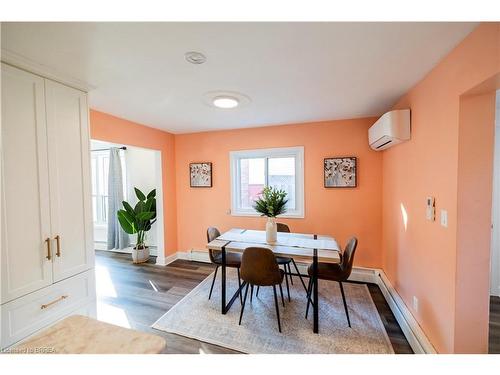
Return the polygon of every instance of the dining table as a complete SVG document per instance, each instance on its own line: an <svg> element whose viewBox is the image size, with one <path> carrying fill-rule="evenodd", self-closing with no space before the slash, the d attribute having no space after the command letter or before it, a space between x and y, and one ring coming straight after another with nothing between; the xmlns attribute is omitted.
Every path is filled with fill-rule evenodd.
<svg viewBox="0 0 500 375"><path fill-rule="evenodd" d="M300 277L304 289L308 292L302 277L310 277L300 273L295 261L312 264L312 277L314 281L312 291L313 323L313 333L319 333L319 314L318 277L318 262L333 263L339 263L341 258L340 249L337 242L333 237L326 235L278 232L276 242L268 243L266 239L266 232L261 230L233 228L207 244L208 249L221 252L221 313L226 314L245 286L245 282L241 283L233 296L227 302L226 279L226 252L237 252L241 253L248 247L258 246L270 249L277 256L289 257L293 259L296 273L292 274Z"/></svg>

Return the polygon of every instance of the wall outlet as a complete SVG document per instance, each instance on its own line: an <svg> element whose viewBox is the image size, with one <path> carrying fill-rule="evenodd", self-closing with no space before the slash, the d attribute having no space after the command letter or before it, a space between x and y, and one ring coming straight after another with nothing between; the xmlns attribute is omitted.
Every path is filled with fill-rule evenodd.
<svg viewBox="0 0 500 375"><path fill-rule="evenodd" d="M415 296L413 296L413 308L415 312L418 312L419 306L419 302L417 297Z"/></svg>
<svg viewBox="0 0 500 375"><path fill-rule="evenodd" d="M440 222L441 226L446 227L448 227L448 218L447 211L442 209L440 212Z"/></svg>

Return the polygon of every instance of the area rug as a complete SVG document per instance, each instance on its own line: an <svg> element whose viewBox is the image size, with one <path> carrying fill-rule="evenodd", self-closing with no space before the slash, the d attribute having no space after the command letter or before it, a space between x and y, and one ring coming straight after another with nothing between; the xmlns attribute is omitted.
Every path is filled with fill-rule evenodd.
<svg viewBox="0 0 500 375"><path fill-rule="evenodd" d="M282 334L278 330L272 287L260 288L258 297L254 295L251 303L249 290L241 327L238 323L241 306L239 300L235 301L227 315L221 315L220 271L214 286L211 301L208 297L213 274L208 277L153 324L153 328L250 354L307 353L336 353L340 354L355 353L394 353L385 329L366 285L362 284L345 283L344 286L352 327L348 327L338 283L321 280L319 284L320 307L319 316L319 334L314 334L311 308L307 321L305 317L306 302L305 291L298 277L294 277L294 286L290 285L291 302L288 301L285 282L282 287L285 297L285 307L282 306L278 288ZM232 296L237 289L238 282L235 270L228 269L227 274L228 295Z"/></svg>

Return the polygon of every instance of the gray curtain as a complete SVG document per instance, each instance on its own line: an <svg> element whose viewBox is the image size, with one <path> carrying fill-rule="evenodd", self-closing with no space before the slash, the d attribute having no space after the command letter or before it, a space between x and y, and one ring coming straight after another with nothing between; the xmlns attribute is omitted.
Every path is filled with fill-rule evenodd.
<svg viewBox="0 0 500 375"><path fill-rule="evenodd" d="M121 164L119 150L118 148L114 147L110 148L108 181L108 210L107 245L107 249L123 249L129 246L129 236L124 232L119 223L117 216L117 210L122 209L123 193L123 181Z"/></svg>

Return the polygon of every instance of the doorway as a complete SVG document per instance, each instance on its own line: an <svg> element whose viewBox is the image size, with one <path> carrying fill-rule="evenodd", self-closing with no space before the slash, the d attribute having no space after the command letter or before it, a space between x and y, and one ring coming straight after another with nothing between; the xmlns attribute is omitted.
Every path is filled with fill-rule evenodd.
<svg viewBox="0 0 500 375"><path fill-rule="evenodd" d="M157 209L157 221L151 226L151 230L147 232L146 243L150 249L150 255L155 256L158 262L162 263L164 258L163 203L161 157L161 151L123 144L119 144L98 140L91 140L91 158L92 192L94 247L97 250L125 253L132 253L132 249L136 241L136 236L123 234L127 240L120 245L114 245L113 241L108 241L108 232L111 215L115 214L110 209L110 187L108 182L110 171L110 151L113 147L118 149L121 178L120 178L123 190L123 199L134 207L138 200L135 191L135 187L147 195L151 190L156 189ZM120 209L122 205L118 203Z"/></svg>

